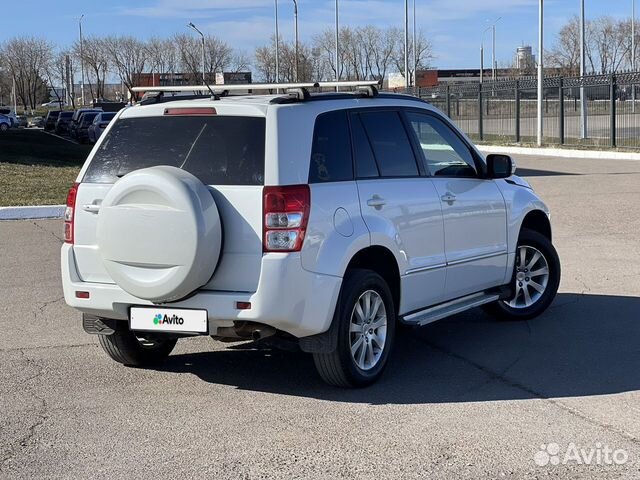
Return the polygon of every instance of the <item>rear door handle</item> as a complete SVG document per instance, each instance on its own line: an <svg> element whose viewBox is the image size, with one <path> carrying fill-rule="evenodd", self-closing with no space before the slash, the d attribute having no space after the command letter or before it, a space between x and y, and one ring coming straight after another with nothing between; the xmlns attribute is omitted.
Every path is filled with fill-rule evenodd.
<svg viewBox="0 0 640 480"><path fill-rule="evenodd" d="M371 197L371 198L367 200L367 205L371 207L373 207L377 209L381 209L386 203L385 199L376 194Z"/></svg>
<svg viewBox="0 0 640 480"><path fill-rule="evenodd" d="M453 194L449 192L447 192L441 197L442 201L446 202L450 204L454 202L456 200L456 196Z"/></svg>
<svg viewBox="0 0 640 480"><path fill-rule="evenodd" d="M83 210L92 213L98 213L100 209L100 205L98 204L85 204L87 205L83 205L82 208Z"/></svg>

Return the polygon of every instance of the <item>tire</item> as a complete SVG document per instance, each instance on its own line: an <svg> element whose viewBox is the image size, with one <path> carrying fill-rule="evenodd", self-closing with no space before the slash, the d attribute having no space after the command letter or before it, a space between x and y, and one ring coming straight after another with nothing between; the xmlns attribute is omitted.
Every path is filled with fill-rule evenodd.
<svg viewBox="0 0 640 480"><path fill-rule="evenodd" d="M157 365L165 361L177 343L177 339L167 339L148 341L140 340L134 333L127 329L116 330L112 335L98 335L99 342L107 355L117 362L128 366L141 367L147 367Z"/></svg>
<svg viewBox="0 0 640 480"><path fill-rule="evenodd" d="M331 353L313 353L316 368L321 378L328 384L339 387L363 387L373 383L381 376L388 360L395 336L396 320L395 308L390 289L383 278L371 270L353 269L345 277L332 322L337 322L337 348ZM368 294L372 307L369 311L376 309L367 318L371 323L362 320L362 331L351 332L352 318L357 322L363 319L356 313L356 303L365 302ZM352 354L352 343L358 343L358 339L362 340L355 352L358 359L364 358L363 369ZM382 324L384 313L386 324L375 327L374 324ZM373 307L378 299L382 301L377 308ZM381 349L379 343L381 339L383 344ZM353 324L355 328L361 326ZM365 312L363 307L360 311Z"/></svg>
<svg viewBox="0 0 640 480"><path fill-rule="evenodd" d="M552 243L543 235L533 230L523 229L519 236L512 280L512 285L514 289L514 296L510 299L494 302L483 307L488 313L500 319L507 320L526 320L534 318L543 313L551 304L555 297L559 286L561 275L561 267L559 257ZM548 277L542 274L527 276L529 274L544 271L544 262L546 262ZM528 293L531 304L527 305L527 300L524 293L525 289ZM522 251L525 251L525 262L521 263ZM545 288L541 293L539 287ZM536 252L540 254L540 257L536 257ZM538 260L533 261L535 256Z"/></svg>
<svg viewBox="0 0 640 480"><path fill-rule="evenodd" d="M9 127L7 124L3 123L1 124L0 125L0 131L4 132L8 131Z"/></svg>

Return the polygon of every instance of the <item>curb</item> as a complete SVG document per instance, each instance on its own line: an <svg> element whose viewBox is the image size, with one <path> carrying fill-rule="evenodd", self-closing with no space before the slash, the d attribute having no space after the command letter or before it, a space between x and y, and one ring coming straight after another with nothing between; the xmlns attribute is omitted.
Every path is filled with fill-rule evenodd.
<svg viewBox="0 0 640 480"><path fill-rule="evenodd" d="M621 160L640 161L640 153L631 152L609 151L585 150L575 150L555 148L546 148L507 146L486 145L478 144L477 148L482 151L488 153L518 154L525 155L548 156L555 157L579 159L596 159Z"/></svg>
<svg viewBox="0 0 640 480"><path fill-rule="evenodd" d="M35 219L63 218L65 207L64 205L53 205L51 206L31 206L9 207L0 207L0 220L12 220Z"/></svg>

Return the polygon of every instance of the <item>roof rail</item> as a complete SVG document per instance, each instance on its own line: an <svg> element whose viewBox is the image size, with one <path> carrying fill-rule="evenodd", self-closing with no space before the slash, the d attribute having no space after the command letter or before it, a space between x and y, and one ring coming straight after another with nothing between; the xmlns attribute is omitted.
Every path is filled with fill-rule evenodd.
<svg viewBox="0 0 640 480"><path fill-rule="evenodd" d="M193 92L218 92L222 93L227 92L254 90L283 90L317 88L345 88L350 87L354 88L365 87L375 87L381 82L373 80L374 81L345 81L323 82L289 83L266 83L222 85L197 85L165 86L146 86L134 87L130 90L134 92Z"/></svg>

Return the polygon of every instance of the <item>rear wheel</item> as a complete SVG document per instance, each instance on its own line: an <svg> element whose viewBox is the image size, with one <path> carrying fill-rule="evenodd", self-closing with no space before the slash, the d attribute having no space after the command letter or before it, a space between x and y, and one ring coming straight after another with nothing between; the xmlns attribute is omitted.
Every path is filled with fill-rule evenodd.
<svg viewBox="0 0 640 480"><path fill-rule="evenodd" d="M350 272L345 278L333 321L337 322L338 336L336 349L329 353L314 353L314 361L318 372L323 380L329 384L341 387L362 387L375 382L381 375L386 365L395 335L395 308L390 290L383 278L373 271L357 269Z"/></svg>
<svg viewBox="0 0 640 480"><path fill-rule="evenodd" d="M559 285L561 273L560 262L556 251L552 244L546 237L535 231L523 229L518 240L512 283L513 294L510 298L487 305L485 309L491 314L499 318L510 320L524 320L533 318L544 312L555 298Z"/></svg>
<svg viewBox="0 0 640 480"><path fill-rule="evenodd" d="M107 354L114 360L125 365L130 366L143 367L156 365L162 363L169 355L177 343L177 339L165 338L146 338L139 336L127 329L117 330L112 335L98 335L99 343Z"/></svg>

